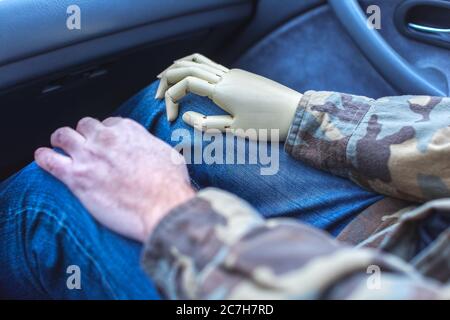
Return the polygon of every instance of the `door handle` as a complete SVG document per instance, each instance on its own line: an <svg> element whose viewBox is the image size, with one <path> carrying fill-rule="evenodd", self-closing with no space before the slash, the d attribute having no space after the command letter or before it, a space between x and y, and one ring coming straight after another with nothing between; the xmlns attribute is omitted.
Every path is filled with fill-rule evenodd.
<svg viewBox="0 0 450 320"><path fill-rule="evenodd" d="M408 23L408 26L412 29L423 32L436 33L434 34L446 33L450 33L450 29L439 28L426 26L421 25L413 23L409 22L411 23Z"/></svg>
<svg viewBox="0 0 450 320"><path fill-rule="evenodd" d="M395 12L394 21L399 31L406 36L418 40L450 49L450 1L436 0L405 0L396 8Z"/></svg>

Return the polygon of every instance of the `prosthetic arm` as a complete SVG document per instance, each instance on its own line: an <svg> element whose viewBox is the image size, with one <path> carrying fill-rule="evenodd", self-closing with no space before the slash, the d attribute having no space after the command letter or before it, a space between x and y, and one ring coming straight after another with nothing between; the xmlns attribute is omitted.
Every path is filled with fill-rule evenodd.
<svg viewBox="0 0 450 320"><path fill-rule="evenodd" d="M271 80L255 74L238 69L228 69L199 54L194 54L176 61L158 76L161 80L156 96L157 100L165 97L168 121L172 121L177 118L179 109L178 101L189 92L208 97L221 108L226 111L229 115L208 116L192 111L185 112L182 117L185 122L199 130L218 129L222 131L229 130L238 135L242 135L244 130L255 129L258 133L260 129L279 129L279 140L285 140L302 94ZM254 138L264 139L259 134Z"/></svg>

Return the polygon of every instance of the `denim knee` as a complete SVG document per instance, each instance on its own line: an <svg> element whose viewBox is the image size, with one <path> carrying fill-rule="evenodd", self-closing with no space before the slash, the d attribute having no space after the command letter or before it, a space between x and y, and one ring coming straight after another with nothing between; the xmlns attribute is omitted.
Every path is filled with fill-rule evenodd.
<svg viewBox="0 0 450 320"><path fill-rule="evenodd" d="M71 297L76 298L83 297L83 293L69 290L64 280L67 276L67 268L72 265L83 265L85 276L92 282L103 283L101 297L108 298L114 298L113 289L109 288L106 279L102 279L102 275L89 249L76 231L82 224L87 229L92 222L88 214L81 214L84 210L79 208L81 205L65 186L32 163L21 171L4 182L0 186L0 245L3 249L0 255L0 296L11 298L44 298Z"/></svg>

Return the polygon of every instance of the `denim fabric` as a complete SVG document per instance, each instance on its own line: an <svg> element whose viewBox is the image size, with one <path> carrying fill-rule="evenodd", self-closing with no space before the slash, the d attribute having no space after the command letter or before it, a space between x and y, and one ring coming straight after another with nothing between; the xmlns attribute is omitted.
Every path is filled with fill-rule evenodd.
<svg viewBox="0 0 450 320"><path fill-rule="evenodd" d="M96 222L65 186L32 163L20 172L0 185L0 286L0 297L31 298L150 299L158 298L157 290L139 267L141 245L110 232ZM236 194L249 202L265 217L291 217L336 234L361 211L383 197L366 191L349 181L312 168L289 157L280 145L279 173L269 176L260 175L260 165L201 164L189 165L189 171L194 185L198 188L210 186L221 188ZM116 114L129 117L139 122L160 138L174 146L180 141L171 141L171 132L176 128L186 128L194 132L179 119L170 125L166 119L164 102L154 100L157 83L153 83L128 101ZM188 95L181 102L180 115L189 109L206 114L224 114L221 110L206 98ZM81 272L81 290L68 290L66 280L71 275L65 272L70 265L79 265Z"/></svg>

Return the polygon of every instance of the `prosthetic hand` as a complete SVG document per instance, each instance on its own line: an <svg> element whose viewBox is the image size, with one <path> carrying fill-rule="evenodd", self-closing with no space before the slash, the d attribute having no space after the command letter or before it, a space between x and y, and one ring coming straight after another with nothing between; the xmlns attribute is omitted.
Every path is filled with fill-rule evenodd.
<svg viewBox="0 0 450 320"><path fill-rule="evenodd" d="M302 94L271 80L255 74L238 69L228 69L199 54L194 54L176 61L158 76L161 80L156 95L157 100L165 97L168 121L172 121L177 118L179 109L178 101L189 92L208 97L230 115L206 116L193 111L189 111L183 114L182 119L188 124L199 130L216 129L223 131L230 130L237 135L244 135L243 130L254 129L260 133L259 129L279 129L279 140L285 140ZM250 138L266 139L265 135L258 135ZM270 130L266 138L270 139Z"/></svg>

